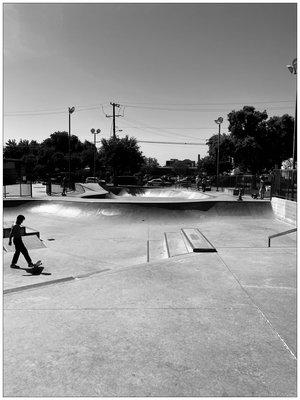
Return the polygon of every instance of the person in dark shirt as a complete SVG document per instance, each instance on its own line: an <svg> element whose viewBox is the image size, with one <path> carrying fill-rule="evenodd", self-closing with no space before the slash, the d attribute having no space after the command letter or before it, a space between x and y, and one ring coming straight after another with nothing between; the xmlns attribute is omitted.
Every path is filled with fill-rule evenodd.
<svg viewBox="0 0 300 400"><path fill-rule="evenodd" d="M18 215L16 221L15 225L12 226L11 231L9 237L9 243L8 243L11 247L12 243L12 239L15 246L15 251L10 267L13 268L19 268L16 264L18 260L20 253L22 253L27 262L29 267L33 267L34 266L30 257L27 249L22 241L21 228L20 226L26 218L22 215Z"/></svg>

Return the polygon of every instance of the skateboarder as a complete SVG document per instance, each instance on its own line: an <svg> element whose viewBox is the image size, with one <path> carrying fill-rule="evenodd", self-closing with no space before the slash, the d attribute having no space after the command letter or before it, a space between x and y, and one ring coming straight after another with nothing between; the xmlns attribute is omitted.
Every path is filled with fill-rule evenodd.
<svg viewBox="0 0 300 400"><path fill-rule="evenodd" d="M18 215L16 221L15 225L13 225L9 236L9 243L8 243L11 247L12 243L12 237L15 247L15 251L10 267L13 268L18 268L17 265L16 266L20 253L22 253L26 260L28 264L28 267L34 267L34 265L28 253L28 251L24 244L22 240L21 232L21 228L20 226L26 218L22 215Z"/></svg>

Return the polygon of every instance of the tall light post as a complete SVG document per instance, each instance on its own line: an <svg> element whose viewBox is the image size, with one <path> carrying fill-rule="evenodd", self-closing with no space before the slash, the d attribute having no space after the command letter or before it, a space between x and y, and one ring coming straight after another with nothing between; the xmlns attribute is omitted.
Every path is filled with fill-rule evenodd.
<svg viewBox="0 0 300 400"><path fill-rule="evenodd" d="M219 128L218 134L218 138L217 155L217 187L216 191L219 191L219 161L220 143L220 139L221 125L223 121L223 119L224 118L220 117L216 120L215 119L215 123L218 124Z"/></svg>
<svg viewBox="0 0 300 400"><path fill-rule="evenodd" d="M75 111L75 107L74 106L68 108L69 118L69 124L68 141L68 156L69 160L68 167L68 185L70 189L71 177L71 149L70 145L71 131L71 114Z"/></svg>
<svg viewBox="0 0 300 400"><path fill-rule="evenodd" d="M295 111L294 125L293 138L293 156L292 154L293 162L293 169L295 169L295 157L296 147L297 129L297 80L296 82L296 92ZM287 65L288 70L294 75L297 75L297 58L296 58L292 61L292 65Z"/></svg>
<svg viewBox="0 0 300 400"><path fill-rule="evenodd" d="M94 154L94 170L93 175L95 178L96 174L95 176L96 164L96 154L97 150L96 145L96 135L100 133L102 131L99 129L96 130L93 128L92 127L91 132L94 136L94 147L95 145Z"/></svg>

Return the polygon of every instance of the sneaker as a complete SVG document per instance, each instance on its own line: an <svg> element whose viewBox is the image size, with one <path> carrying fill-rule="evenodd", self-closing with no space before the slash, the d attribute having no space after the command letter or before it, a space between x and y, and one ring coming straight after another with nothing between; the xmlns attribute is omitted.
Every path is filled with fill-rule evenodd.
<svg viewBox="0 0 300 400"><path fill-rule="evenodd" d="M29 263L28 266L28 268L33 268L36 266L32 263Z"/></svg>
<svg viewBox="0 0 300 400"><path fill-rule="evenodd" d="M20 267L15 264L11 264L10 267L11 268L15 269L19 269Z"/></svg>

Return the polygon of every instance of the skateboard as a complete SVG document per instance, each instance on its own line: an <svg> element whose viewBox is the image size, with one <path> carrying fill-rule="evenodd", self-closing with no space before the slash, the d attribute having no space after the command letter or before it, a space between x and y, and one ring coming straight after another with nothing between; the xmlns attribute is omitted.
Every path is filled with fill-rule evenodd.
<svg viewBox="0 0 300 400"><path fill-rule="evenodd" d="M32 274L39 274L43 271L44 267L40 266L42 265L42 261L40 260L37 261L37 262L32 265L34 266L26 271L27 272L28 272Z"/></svg>

